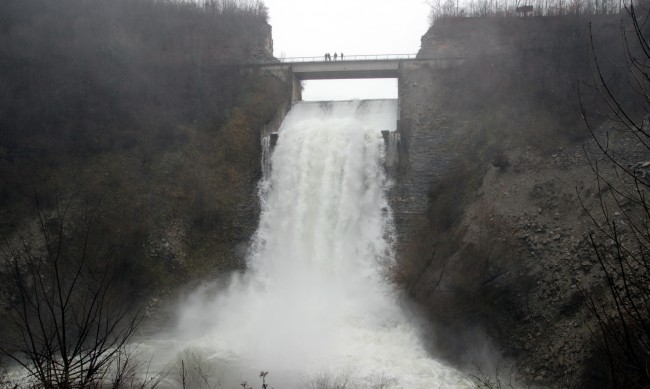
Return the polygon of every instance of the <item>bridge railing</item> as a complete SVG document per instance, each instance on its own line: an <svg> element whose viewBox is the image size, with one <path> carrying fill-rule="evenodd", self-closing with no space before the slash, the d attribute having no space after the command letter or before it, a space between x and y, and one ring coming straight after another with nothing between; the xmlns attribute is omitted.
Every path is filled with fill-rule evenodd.
<svg viewBox="0 0 650 389"><path fill-rule="evenodd" d="M311 57L302 57L278 58L274 61L270 61L267 63L294 63L315 62L319 62L362 61L385 60L408 59L415 59L418 54L379 54L377 55L344 55L343 58L339 57L335 60L332 54L331 60L325 60L325 56Z"/></svg>

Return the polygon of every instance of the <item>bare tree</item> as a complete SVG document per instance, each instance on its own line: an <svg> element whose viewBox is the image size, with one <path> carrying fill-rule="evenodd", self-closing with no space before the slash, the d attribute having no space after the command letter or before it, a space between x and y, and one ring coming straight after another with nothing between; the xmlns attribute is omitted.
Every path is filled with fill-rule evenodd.
<svg viewBox="0 0 650 389"><path fill-rule="evenodd" d="M105 232L98 228L99 210L88 203L70 200L63 204L57 200L55 209L50 215L36 202L36 216L38 232L30 241L23 239L5 242L1 256L3 267L13 284L9 289L13 295L10 302L11 310L7 318L14 332L9 335L5 334L0 352L21 366L41 388L83 388L94 387L106 380L120 381L109 375L116 371L124 370L123 356L128 354L127 343L140 323L142 316L125 303L123 290L118 282L119 274L116 270L116 248L106 242Z"/></svg>
<svg viewBox="0 0 650 389"><path fill-rule="evenodd" d="M565 15L618 14L622 9L622 4L613 0L532 0L528 1L516 0L470 0L462 3L462 8L458 0L429 0L428 3L431 8L430 18L431 24L440 19L452 17L501 17L505 16L512 17L532 12L532 16L558 16ZM524 8L531 11L517 12L518 8Z"/></svg>
<svg viewBox="0 0 650 389"><path fill-rule="evenodd" d="M597 207L588 211L596 228L590 237L597 262L606 286L604 296L598 296L597 291L583 289L585 300L598 325L593 329L597 355L604 358L607 375L607 386L618 388L650 387L650 176L646 176L644 160L634 162L634 158L650 158L650 129L644 117L650 111L650 45L646 25L649 10L640 4L631 3L626 7L627 18L621 26L625 57L623 85L617 85L602 67L603 61L594 53L596 86L607 106L610 116L618 122L618 127L634 140L636 148L640 150L636 156L629 156L632 152L628 146L621 147L611 144L608 134L601 134L592 126L583 103L582 112L600 155L600 162L593 157L590 162L598 183ZM596 52L592 36L591 53Z"/></svg>

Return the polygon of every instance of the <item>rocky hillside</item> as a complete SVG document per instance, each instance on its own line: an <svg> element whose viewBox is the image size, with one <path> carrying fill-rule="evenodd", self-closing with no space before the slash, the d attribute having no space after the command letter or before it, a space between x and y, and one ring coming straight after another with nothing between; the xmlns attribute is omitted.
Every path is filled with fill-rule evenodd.
<svg viewBox="0 0 650 389"><path fill-rule="evenodd" d="M34 212L37 204L45 218L55 224L61 219L56 210L69 203L70 209L65 218L78 224L89 206L101 214L102 239L118 248L118 272L129 284L135 298L167 290L192 280L239 268L258 216L256 184L260 176L260 134L290 100L290 88L279 81L240 70L238 64L272 56L272 39L265 6L260 2L219 1L189 2L143 0L65 0L54 2L35 0L10 0L0 3L0 217L0 236L7 242L25 241L37 248L43 241Z"/></svg>
<svg viewBox="0 0 650 389"><path fill-rule="evenodd" d="M589 387L604 382L603 356L596 351L598 322L584 300L587 295L600 302L606 294L604 278L589 237L596 227L589 214L601 221L600 194L609 189L597 181L593 165L598 161L601 174L615 181L617 177L581 119L577 85L582 85L583 104L596 120L600 140L609 137L612 152L625 156L624 165L650 160L647 150L635 135L598 114L606 111L594 90L585 87L593 82L591 76L588 19L572 16L547 18L454 18L438 21L423 38L420 58L464 55L465 59L459 67L443 69L421 69L407 74L401 87L403 135L406 150L392 195L401 246L400 264L393 274L396 281L429 312L435 327L433 349L458 363L477 368L493 378L499 366L501 382L508 382L510 373L519 383L555 387ZM596 52L613 55L619 38L617 31L618 17L594 18Z"/></svg>

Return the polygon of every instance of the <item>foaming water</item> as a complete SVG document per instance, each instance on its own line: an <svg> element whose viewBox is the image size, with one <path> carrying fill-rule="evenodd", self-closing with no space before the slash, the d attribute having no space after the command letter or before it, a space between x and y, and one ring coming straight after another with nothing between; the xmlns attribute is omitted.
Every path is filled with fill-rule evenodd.
<svg viewBox="0 0 650 389"><path fill-rule="evenodd" d="M233 278L228 287L215 294L199 292L183 305L178 326L179 341L183 346L201 350L207 358L224 367L226 386L246 380L253 381L260 370L270 371L269 379L275 388L299 388L304 380L319 374L348 377L357 388L378 385L394 388L470 387L471 383L459 373L431 358L423 347L417 320L401 307L398 298L382 276L382 272L393 260L391 243L393 235L391 213L385 196L386 180L382 164L385 149L380 130L395 130L397 104L396 100L373 100L324 103L300 103L294 106L283 122L277 145L271 156L271 168L265 168L265 176L260 185L262 208L260 223L252 244L247 273Z"/></svg>

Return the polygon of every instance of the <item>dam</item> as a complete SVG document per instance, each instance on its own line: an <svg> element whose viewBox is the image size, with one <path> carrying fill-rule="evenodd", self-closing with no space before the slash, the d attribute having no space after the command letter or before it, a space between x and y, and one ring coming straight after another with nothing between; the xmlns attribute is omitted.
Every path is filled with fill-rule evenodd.
<svg viewBox="0 0 650 389"><path fill-rule="evenodd" d="M377 127L376 132L381 132L386 146L384 165L389 173L397 169L408 165L408 159L405 150L408 146L408 138L403 138L402 111L400 103L402 99L402 89L410 74L416 72L423 67L431 69L449 69L457 66L463 61L465 57L436 57L420 58L415 54L383 54L381 55L361 55L345 56L343 60L327 60L323 57L301 57L287 58L261 63L252 64L246 69L252 69L279 78L292 85L292 104L302 101L302 81L315 80L364 79L392 78L397 79L397 105L394 125L390 129ZM279 135L275 127L271 126L263 132L265 136L270 136L271 145L276 145Z"/></svg>

